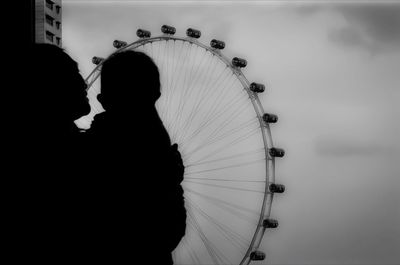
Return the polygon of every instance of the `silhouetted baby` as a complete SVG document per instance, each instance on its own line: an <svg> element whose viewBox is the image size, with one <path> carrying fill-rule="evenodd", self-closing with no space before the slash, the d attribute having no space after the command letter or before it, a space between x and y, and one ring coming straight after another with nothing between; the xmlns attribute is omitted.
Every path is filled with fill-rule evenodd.
<svg viewBox="0 0 400 265"><path fill-rule="evenodd" d="M183 179L184 167L176 144L172 145L168 134L156 110L155 103L160 96L160 78L158 69L150 57L143 53L134 51L124 51L113 55L103 63L101 73L101 93L98 97L106 112L96 115L87 136L91 144L93 165L97 180L93 187L96 191L97 201L97 220L99 249L104 249L100 254L105 259L116 260L140 260L149 264L172 264L171 252L176 248L185 232L186 222L186 211L184 205L183 189L180 184Z"/></svg>

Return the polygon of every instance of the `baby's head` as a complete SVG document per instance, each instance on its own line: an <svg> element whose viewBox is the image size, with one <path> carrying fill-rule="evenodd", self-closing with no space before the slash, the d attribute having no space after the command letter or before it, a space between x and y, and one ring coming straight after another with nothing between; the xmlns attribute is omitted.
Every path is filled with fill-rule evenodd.
<svg viewBox="0 0 400 265"><path fill-rule="evenodd" d="M101 74L101 94L98 95L98 98L105 110L118 109L139 109L153 106L161 94L160 89L160 77L158 69L156 65L150 57L141 52L129 50L111 55L102 65Z"/></svg>

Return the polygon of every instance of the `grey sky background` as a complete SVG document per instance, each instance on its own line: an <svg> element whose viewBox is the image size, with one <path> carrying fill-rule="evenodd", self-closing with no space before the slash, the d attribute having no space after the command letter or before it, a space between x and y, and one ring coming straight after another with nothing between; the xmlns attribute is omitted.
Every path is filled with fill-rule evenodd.
<svg viewBox="0 0 400 265"><path fill-rule="evenodd" d="M202 30L202 43L208 43L213 38L224 40L226 44L226 55L246 58L249 66L243 71L247 79L267 84L267 91L260 97L266 111L279 114L280 121L271 127L275 145L285 148L287 155L277 162L277 181L286 185L287 192L277 197L273 205L273 214L280 222L280 228L269 233L263 242L268 252L267 264L400 264L400 145L400 70L400 2L323 2L292 1L278 2L256 1L190 1L83 1L63 0L63 47L79 63L82 75L87 76L93 68L91 61L92 56L107 56L113 51L112 40L119 39L130 42L136 40L136 29L145 28L157 35L162 24L174 25L179 35L184 35L186 28L193 27Z"/></svg>

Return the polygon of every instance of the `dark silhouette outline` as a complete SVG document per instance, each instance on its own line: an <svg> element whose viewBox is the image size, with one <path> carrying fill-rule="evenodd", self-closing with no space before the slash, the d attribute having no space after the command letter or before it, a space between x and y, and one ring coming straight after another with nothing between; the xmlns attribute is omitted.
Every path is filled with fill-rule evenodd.
<svg viewBox="0 0 400 265"><path fill-rule="evenodd" d="M16 160L19 164L14 169L13 173L18 179L18 189L15 195L16 210L19 217L16 223L19 227L14 236L21 247L20 252L21 257L47 264L76 261L76 256L82 250L78 243L85 223L81 221L87 199L87 193L84 179L87 171L82 171L88 150L84 148L82 134L73 121L91 112L86 90L87 86L79 71L77 63L62 49L56 46L48 44L31 44L23 54L27 71L16 82L21 95L18 99L18 125L14 128L17 154Z"/></svg>
<svg viewBox="0 0 400 265"><path fill-rule="evenodd" d="M24 114L30 119L25 119L29 123L26 128L30 133L34 133L34 128L42 136L53 138L58 137L70 137L74 133L80 130L75 126L74 121L90 112L86 89L87 86L79 71L77 63L62 49L54 45L48 44L35 44L31 46L28 65L30 76L29 83L25 80L25 97L27 100L25 107L29 107Z"/></svg>
<svg viewBox="0 0 400 265"><path fill-rule="evenodd" d="M173 264L171 252L176 248L185 233L186 225L186 212L184 204L183 190L180 184L183 179L184 168L177 144L172 145L168 134L156 110L155 103L160 96L160 78L158 69L152 59L143 53L134 51L125 51L114 54L103 63L101 73L101 94L97 95L106 112L96 115L87 136L94 152L93 161L95 175L99 177L96 182L96 187L99 207L94 227L101 227L101 232L93 233L96 238L96 256L114 263L128 261L137 264Z"/></svg>

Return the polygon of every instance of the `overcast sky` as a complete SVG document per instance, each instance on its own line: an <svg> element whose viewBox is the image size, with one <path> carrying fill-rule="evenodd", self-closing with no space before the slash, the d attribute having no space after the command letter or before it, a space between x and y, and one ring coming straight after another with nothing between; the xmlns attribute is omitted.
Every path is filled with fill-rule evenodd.
<svg viewBox="0 0 400 265"><path fill-rule="evenodd" d="M400 264L400 139L400 3L380 1L376 5L366 2L325 2L289 1L283 2L249 1L209 1L197 2L173 1L83 1L63 0L63 47L79 63L82 75L87 76L93 68L91 61L92 56L106 56L113 51L112 40L118 39L134 41L137 28L150 29L156 36L161 25L168 24L177 27L177 34L183 35L187 27L202 29L204 43L215 37L226 41L228 57L239 56L247 59L249 65L244 71L247 78L267 83L267 92L260 97L265 109L279 115L280 121L271 127L275 144L286 149L287 155L277 163L277 180L287 186L288 191L276 199L273 206L274 215L280 222L280 227L263 242L269 253L268 264Z"/></svg>

